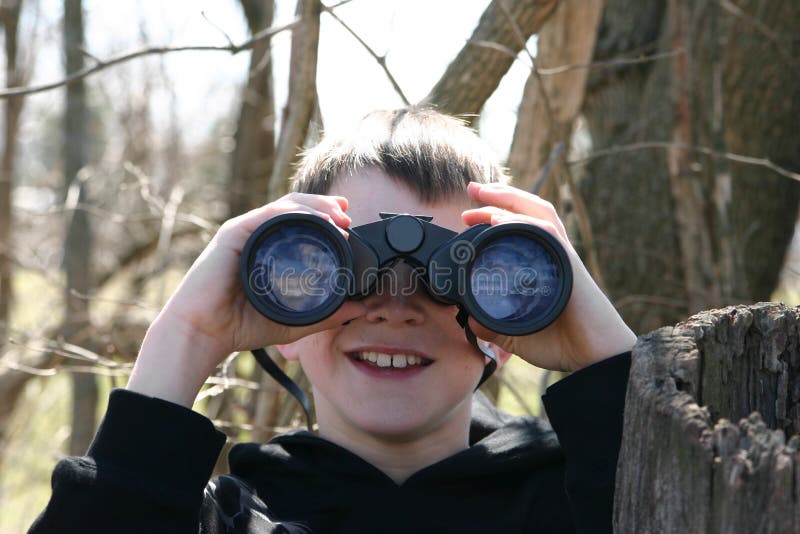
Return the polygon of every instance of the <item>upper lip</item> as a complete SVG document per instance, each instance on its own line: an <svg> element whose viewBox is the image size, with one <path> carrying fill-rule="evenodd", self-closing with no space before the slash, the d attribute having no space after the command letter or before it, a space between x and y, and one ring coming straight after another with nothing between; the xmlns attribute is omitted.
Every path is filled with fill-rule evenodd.
<svg viewBox="0 0 800 534"><path fill-rule="evenodd" d="M383 353L391 355L398 354L414 355L428 360L433 361L433 358L429 355L421 351L413 349L394 346L388 346L371 345L367 346L363 346L347 350L346 353L367 352L374 352Z"/></svg>

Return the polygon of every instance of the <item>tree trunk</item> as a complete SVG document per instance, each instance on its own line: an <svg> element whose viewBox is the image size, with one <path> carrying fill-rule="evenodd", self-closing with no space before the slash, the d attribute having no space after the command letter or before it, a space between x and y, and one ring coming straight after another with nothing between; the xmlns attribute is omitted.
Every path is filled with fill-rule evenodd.
<svg viewBox="0 0 800 534"><path fill-rule="evenodd" d="M9 326L12 297L12 227L13 223L12 198L19 118L21 113L23 100L21 97L12 97L4 100L4 137L2 157L0 164L0 356L10 332ZM0 6L0 22L3 26L6 61L6 87L14 87L22 84L23 79L17 65L18 53L17 32L22 0L4 0Z"/></svg>
<svg viewBox="0 0 800 534"><path fill-rule="evenodd" d="M538 76L532 71L525 86L508 160L508 164L516 187L531 191L557 143L564 143L563 155L568 154L573 125L582 107L586 83L589 71L585 68L575 68L555 74ZM604 0L563 0L539 32L536 60L537 70L545 71L571 65L584 65L591 61ZM537 195L557 203L555 181L547 180L545 189L539 189Z"/></svg>
<svg viewBox="0 0 800 534"><path fill-rule="evenodd" d="M800 308L772 302L702 312L673 327L663 327L640 338L634 348L616 486L614 520L616 532L657 533L800 533L800 505L795 494L800 475Z"/></svg>
<svg viewBox="0 0 800 534"><path fill-rule="evenodd" d="M82 209L73 209L66 212L68 217L64 250L64 267L66 274L66 311L63 334L66 339L78 345L86 344L90 340L89 301L79 296L89 294L92 286L90 258L92 237L88 213ZM64 130L64 173L67 202L86 203L87 194L85 180L79 173L86 163L87 141L86 125L88 117L83 80L67 85ZM84 455L95 432L95 418L97 402L97 386L94 374L73 374L72 379L72 429L69 446L69 455ZM66 74L83 69L83 17L81 0L64 0L64 48L66 59Z"/></svg>
<svg viewBox="0 0 800 534"><path fill-rule="evenodd" d="M764 157L795 171L800 170L800 134L795 123L800 111L800 71L797 67L794 36L800 29L800 3L789 1L750 0L746 5L720 2L675 0L638 3L635 7L621 0L608 0L595 47L595 61L652 54L672 54L655 61L593 70L589 77L584 113L595 150L642 142L674 143L670 149L628 150L589 161L580 188L587 205L608 292L629 324L638 332L648 331L703 309L734 303L769 299L782 267L798 213L800 184L763 168L736 163L686 150L676 143L707 147L717 151Z"/></svg>
<svg viewBox="0 0 800 534"><path fill-rule="evenodd" d="M471 37L430 92L420 103L434 105L442 112L463 117L473 122L487 100L495 90L530 36L536 33L558 4L555 0L531 0L517 1L493 0L485 10Z"/></svg>
<svg viewBox="0 0 800 534"><path fill-rule="evenodd" d="M262 205L268 201L269 183L275 156L275 111L271 51L271 39L263 39L256 44L251 53L250 64L247 81L243 90L240 113L235 137L236 143L233 155L229 194L229 216L233 217ZM273 0L241 0L251 34L255 33L272 25L274 6Z"/></svg>
<svg viewBox="0 0 800 534"><path fill-rule="evenodd" d="M288 192L288 182L293 164L297 162L300 151L304 145L314 111L317 91L316 80L321 5L319 0L297 0L296 14L301 20L301 25L292 31L292 42L290 58L289 94L281 125L281 132L269 185L269 199L273 200Z"/></svg>

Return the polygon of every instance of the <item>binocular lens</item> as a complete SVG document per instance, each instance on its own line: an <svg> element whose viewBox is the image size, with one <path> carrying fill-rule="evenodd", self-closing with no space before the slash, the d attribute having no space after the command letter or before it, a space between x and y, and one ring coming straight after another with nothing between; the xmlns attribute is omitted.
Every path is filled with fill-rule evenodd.
<svg viewBox="0 0 800 534"><path fill-rule="evenodd" d="M251 252L252 264L250 268L250 288L265 305L290 314L312 312L326 307L338 298L342 298L343 291L337 289L337 276L342 265L333 240L319 226L286 223L262 237Z"/></svg>
<svg viewBox="0 0 800 534"><path fill-rule="evenodd" d="M512 323L529 323L546 316L559 297L561 281L559 274L559 267L554 256L540 241L523 234L512 234L503 236L498 236L478 251L470 273L470 289L475 302L488 317L494 320Z"/></svg>

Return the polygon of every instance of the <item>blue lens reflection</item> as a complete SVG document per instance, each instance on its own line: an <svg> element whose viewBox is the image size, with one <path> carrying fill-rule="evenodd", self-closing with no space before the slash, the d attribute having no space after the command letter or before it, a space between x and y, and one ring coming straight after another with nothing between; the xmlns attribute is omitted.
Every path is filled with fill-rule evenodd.
<svg viewBox="0 0 800 534"><path fill-rule="evenodd" d="M484 313L496 320L521 323L534 322L545 315L556 301L560 292L561 281L556 260L540 242L530 237L519 234L513 234L496 239L481 250L475 260L470 275L471 289L473 297Z"/></svg>
<svg viewBox="0 0 800 534"><path fill-rule="evenodd" d="M337 289L337 276L340 266L339 257L331 241L325 233L311 226L305 225L286 225L271 233L262 240L255 251L251 272L250 286L260 298L286 312L308 312L323 306L340 293Z"/></svg>

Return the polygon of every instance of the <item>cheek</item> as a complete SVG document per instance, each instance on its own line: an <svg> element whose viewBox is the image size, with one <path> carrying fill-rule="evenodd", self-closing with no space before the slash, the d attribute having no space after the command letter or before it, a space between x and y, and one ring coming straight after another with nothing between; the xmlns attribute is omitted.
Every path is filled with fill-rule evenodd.
<svg viewBox="0 0 800 534"><path fill-rule="evenodd" d="M313 381L319 377L323 378L328 375L328 371L336 355L333 352L333 342L335 335L334 330L329 330L310 335L296 342L298 346L299 360L306 375Z"/></svg>

